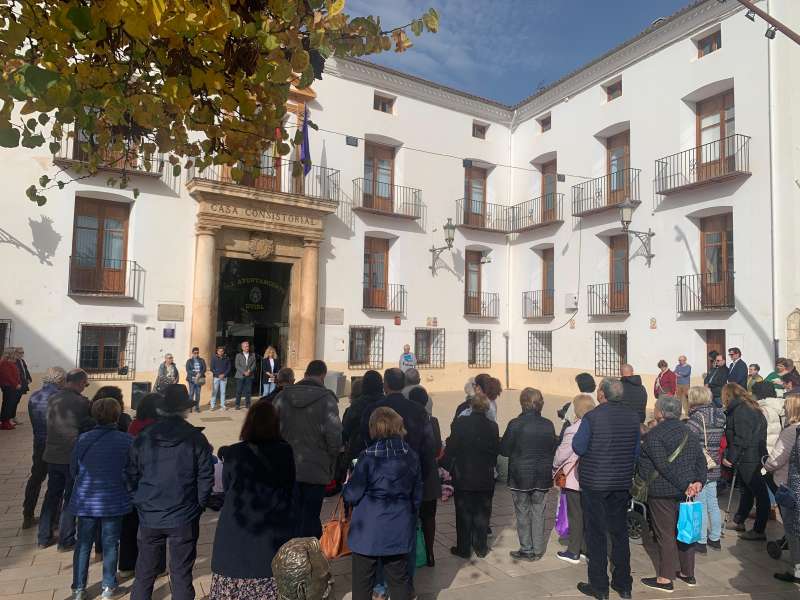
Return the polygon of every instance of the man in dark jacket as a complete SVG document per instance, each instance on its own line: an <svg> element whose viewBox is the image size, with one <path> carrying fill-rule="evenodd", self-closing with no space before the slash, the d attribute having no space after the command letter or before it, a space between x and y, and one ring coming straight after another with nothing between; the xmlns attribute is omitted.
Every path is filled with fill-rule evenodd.
<svg viewBox="0 0 800 600"><path fill-rule="evenodd" d="M199 347L194 347L190 357L186 362L186 380L190 397L194 404L194 410L199 413L200 411L200 405L201 389L205 382L207 368L205 360L199 356Z"/></svg>
<svg viewBox="0 0 800 600"><path fill-rule="evenodd" d="M226 391L228 376L231 371L231 363L230 358L226 356L224 346L218 346L215 355L211 361L211 370L213 379L212 392L210 407L212 411L216 409L216 399L219 394L219 402L221 410L226 410Z"/></svg>
<svg viewBox="0 0 800 600"><path fill-rule="evenodd" d="M342 426L339 414L337 396L323 385L328 366L321 360L313 360L308 364L303 379L294 385L288 386L272 401L279 413L281 435L292 447L296 463L295 506L295 537L322 537L320 514L326 486L333 478L336 460L342 447Z"/></svg>
<svg viewBox="0 0 800 600"><path fill-rule="evenodd" d="M553 484L551 467L557 442L553 422L541 416L544 400L540 391L533 388L525 388L520 395L521 414L509 423L501 441L500 454L509 458L508 485L513 499L520 549L509 553L515 559L532 561L540 559L544 553L546 541L544 515L546 494Z"/></svg>
<svg viewBox="0 0 800 600"><path fill-rule="evenodd" d="M43 459L48 465L48 486L41 510L38 534L38 543L40 547L47 547L53 543L54 521L62 504L67 507L73 488L73 479L69 468L75 443L80 433L87 431L93 427L93 422L90 416L89 400L81 394L89 384L87 373L79 368L67 373L63 389L51 397L48 404L46 441ZM58 545L60 550L68 550L75 545L75 516L63 509L60 516Z"/></svg>
<svg viewBox="0 0 800 600"><path fill-rule="evenodd" d="M598 388L599 405L584 416L572 442L573 451L580 457L578 469L585 526L585 540L590 560L588 568L589 583L579 583L578 588L583 594L597 598L608 598L609 582L607 571L607 535L611 540L611 556L613 567L611 586L623 598L630 598L632 583L630 568L630 551L627 527L627 511L629 503L629 493L640 440L639 415L622 404L624 389L620 380L605 378Z"/></svg>
<svg viewBox="0 0 800 600"><path fill-rule="evenodd" d="M194 427L185 420L186 414L193 405L184 384L172 384L166 388L164 396L157 408L160 420L146 428L136 438L131 449L127 475L129 487L139 516L138 555L136 566L136 577L132 591L132 600L151 600L155 580L161 571L165 560L166 547L169 546L169 568L172 597L177 600L194 600L195 592L192 582L192 571L196 556L196 546L199 535L199 519L212 492L214 477L211 446L200 428Z"/></svg>
<svg viewBox="0 0 800 600"><path fill-rule="evenodd" d="M721 397L721 392L722 388L726 383L728 379L728 369L726 365L724 356L718 354L714 360L714 365L705 377L704 381L704 385L710 389L712 393L712 400L714 405L719 408L722 408Z"/></svg>
<svg viewBox="0 0 800 600"><path fill-rule="evenodd" d="M639 423L644 423L646 418L647 396L647 392L641 381L641 377L634 374L634 370L632 366L624 363L621 367L621 380L623 387L622 405L636 412L639 419Z"/></svg>
<svg viewBox="0 0 800 600"><path fill-rule="evenodd" d="M735 383L747 389L748 368L747 364L741 357L741 350L737 347L733 347L728 350L729 357L732 361L728 369L727 381L730 382Z"/></svg>

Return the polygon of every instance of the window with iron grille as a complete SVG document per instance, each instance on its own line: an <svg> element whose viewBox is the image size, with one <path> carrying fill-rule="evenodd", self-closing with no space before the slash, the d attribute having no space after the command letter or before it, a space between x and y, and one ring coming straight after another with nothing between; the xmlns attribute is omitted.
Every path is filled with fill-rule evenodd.
<svg viewBox="0 0 800 600"><path fill-rule="evenodd" d="M383 356L384 328L381 326L351 326L349 329L349 350L348 365L350 369L379 369L383 367Z"/></svg>
<svg viewBox="0 0 800 600"><path fill-rule="evenodd" d="M376 93L374 96L373 106L374 110L377 110L384 113L393 114L394 100L395 99L383 96L382 96Z"/></svg>
<svg viewBox="0 0 800 600"><path fill-rule="evenodd" d="M415 354L417 361L417 368L440 369L445 367L445 328L415 328Z"/></svg>
<svg viewBox="0 0 800 600"><path fill-rule="evenodd" d="M538 371L544 371L548 372L552 371L552 331L528 331L528 366L529 370Z"/></svg>
<svg viewBox="0 0 800 600"><path fill-rule="evenodd" d="M479 139L485 139L488 126L483 124L477 123L473 123L472 128L472 136Z"/></svg>
<svg viewBox="0 0 800 600"><path fill-rule="evenodd" d="M468 330L468 367L473 368L491 368L491 330Z"/></svg>
<svg viewBox="0 0 800 600"><path fill-rule="evenodd" d="M11 346L11 337L12 323L10 319L0 319L0 355L4 352L5 348Z"/></svg>
<svg viewBox="0 0 800 600"><path fill-rule="evenodd" d="M615 377L620 375L620 367L627 362L627 331L622 331L611 330L607 331L595 331L595 376L608 376Z"/></svg>
<svg viewBox="0 0 800 600"><path fill-rule="evenodd" d="M135 378L136 340L136 326L125 324L94 324L80 323L78 331L78 353L76 363L78 367L86 371L90 379L130 380Z"/></svg>

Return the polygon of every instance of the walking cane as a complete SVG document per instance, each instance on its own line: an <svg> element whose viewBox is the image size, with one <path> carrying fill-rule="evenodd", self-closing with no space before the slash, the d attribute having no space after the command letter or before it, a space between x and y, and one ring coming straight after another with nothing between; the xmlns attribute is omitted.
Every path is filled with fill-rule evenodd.
<svg viewBox="0 0 800 600"><path fill-rule="evenodd" d="M732 501L732 497L735 489L736 479L738 471L734 469L731 483L731 487L728 500L725 519L724 520L722 528L722 534L724 537L726 528L730 513Z"/></svg>

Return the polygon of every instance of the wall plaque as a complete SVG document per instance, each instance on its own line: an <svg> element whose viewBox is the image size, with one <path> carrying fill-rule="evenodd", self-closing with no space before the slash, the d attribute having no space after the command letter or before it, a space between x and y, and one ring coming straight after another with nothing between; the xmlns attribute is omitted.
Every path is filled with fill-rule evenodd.
<svg viewBox="0 0 800 600"><path fill-rule="evenodd" d="M182 304L158 304L157 309L157 321L174 321L183 322L184 318L185 306Z"/></svg>
<svg viewBox="0 0 800 600"><path fill-rule="evenodd" d="M344 309L340 308L324 307L320 307L320 323L327 325L343 325L344 321Z"/></svg>

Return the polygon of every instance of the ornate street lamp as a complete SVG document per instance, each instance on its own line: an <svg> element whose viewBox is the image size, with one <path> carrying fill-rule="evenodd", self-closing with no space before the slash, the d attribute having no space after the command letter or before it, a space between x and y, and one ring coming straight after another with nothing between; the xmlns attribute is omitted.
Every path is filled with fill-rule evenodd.
<svg viewBox="0 0 800 600"><path fill-rule="evenodd" d="M654 256L651 249L651 239L655 234L650 228L645 232L629 230L629 226L632 221L633 211L639 205L633 202L628 198L618 206L623 232L633 234L640 242L645 251L646 264L649 268L651 261Z"/></svg>
<svg viewBox="0 0 800 600"><path fill-rule="evenodd" d="M429 267L435 277L437 270L437 261L443 251L452 249L454 241L456 226L452 223L452 219L448 218L446 223L443 227L445 238L445 246L439 247L432 246L429 251L432 253L432 265Z"/></svg>

